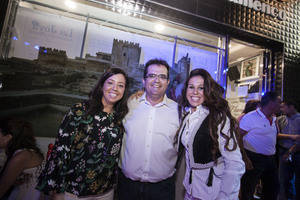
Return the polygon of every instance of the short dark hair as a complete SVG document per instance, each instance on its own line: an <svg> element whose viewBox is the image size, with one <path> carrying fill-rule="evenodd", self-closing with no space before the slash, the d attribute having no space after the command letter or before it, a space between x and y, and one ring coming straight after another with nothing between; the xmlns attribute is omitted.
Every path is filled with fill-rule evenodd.
<svg viewBox="0 0 300 200"><path fill-rule="evenodd" d="M263 107L267 105L270 101L275 101L277 99L278 95L275 91L270 91L268 92L267 92L262 96L260 104L261 104L261 107Z"/></svg>
<svg viewBox="0 0 300 200"><path fill-rule="evenodd" d="M250 111L256 110L256 108L260 105L260 101L258 100L250 100L246 103L243 113L247 114L248 112L252 112Z"/></svg>
<svg viewBox="0 0 300 200"><path fill-rule="evenodd" d="M297 102L292 99L288 99L288 100L283 101L284 104L288 106L292 106L291 105L295 107L295 108L297 111L299 107L297 106L299 106Z"/></svg>
<svg viewBox="0 0 300 200"><path fill-rule="evenodd" d="M154 64L158 65L162 65L166 67L167 71L167 76L169 80L169 73L170 67L168 63L164 60L163 59L159 59L155 58L156 59L152 59L148 61L145 65L144 72L144 78L146 78L148 71L149 66Z"/></svg>

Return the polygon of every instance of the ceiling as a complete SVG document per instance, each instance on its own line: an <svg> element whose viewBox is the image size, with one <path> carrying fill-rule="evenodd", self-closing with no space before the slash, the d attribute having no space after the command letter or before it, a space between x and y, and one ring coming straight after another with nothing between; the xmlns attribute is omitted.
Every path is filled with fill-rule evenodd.
<svg viewBox="0 0 300 200"><path fill-rule="evenodd" d="M142 13L142 11L135 11L136 8L130 8L131 10L124 5L123 5L118 2L124 2L122 0L116 1L115 5L99 1L87 0L72 0L76 6L71 8L66 5L67 0L23 0L20 4L21 6L66 16L76 18L80 20L85 20L85 16L89 15L90 19L95 23L120 29L131 32L138 30L139 34L150 35L153 37L157 37L161 39L167 39L177 37L191 40L198 43L202 43L214 46L218 46L218 36L210 33L210 34L181 25L176 24L172 22ZM155 27L159 24L164 26L163 30L159 30ZM128 10L124 13L124 9ZM181 40L182 43L185 40Z"/></svg>
<svg viewBox="0 0 300 200"><path fill-rule="evenodd" d="M253 57L263 52L264 50L264 48L248 43L243 42L238 40L232 40L230 41L229 52L229 65L235 63L235 62L239 62L246 59L247 58Z"/></svg>

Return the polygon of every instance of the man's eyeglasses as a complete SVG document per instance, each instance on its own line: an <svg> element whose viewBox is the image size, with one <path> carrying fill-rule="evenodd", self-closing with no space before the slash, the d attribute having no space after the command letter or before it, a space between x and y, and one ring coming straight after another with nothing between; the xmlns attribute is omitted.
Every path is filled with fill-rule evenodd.
<svg viewBox="0 0 300 200"><path fill-rule="evenodd" d="M168 78L168 76L164 74L148 74L147 73L146 78L153 79L157 78L157 77L161 80L167 80Z"/></svg>

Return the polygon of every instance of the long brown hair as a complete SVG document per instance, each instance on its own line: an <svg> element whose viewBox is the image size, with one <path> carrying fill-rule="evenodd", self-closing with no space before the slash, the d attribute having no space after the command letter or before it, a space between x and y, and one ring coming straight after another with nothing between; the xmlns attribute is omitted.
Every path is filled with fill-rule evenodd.
<svg viewBox="0 0 300 200"><path fill-rule="evenodd" d="M6 154L8 159L7 160L12 157L15 151L21 149L32 149L42 157L43 157L43 155L41 151L37 146L36 141L31 123L27 121L21 119L13 118L6 118L0 120L0 126L1 132L4 136L9 134L13 137L12 138L9 142L7 147L6 148Z"/></svg>
<svg viewBox="0 0 300 200"><path fill-rule="evenodd" d="M124 75L126 81L125 90L123 96L118 102L114 104L113 108L116 114L115 115L114 119L117 124L121 125L123 119L128 112L128 108L127 104L129 88L129 80L126 74L122 69L118 68L109 68L101 77L89 95L89 99L87 100L88 106L88 110L87 115L93 115L97 112L102 111L104 107L102 103L103 91L103 86L105 81L110 77L117 74L121 74Z"/></svg>
<svg viewBox="0 0 300 200"><path fill-rule="evenodd" d="M228 102L223 98L224 90L211 76L206 70L200 68L192 70L188 78L185 83L185 85L182 91L182 95L180 100L180 104L181 108L189 107L190 105L186 97L186 93L188 86L189 80L193 77L197 76L201 76L204 80L204 100L203 105L209 109L208 121L209 119L209 128L210 136L213 142L212 149L211 148L212 155L214 160L216 160L216 155L218 151L219 147L218 138L218 126L221 125L221 129L220 133L222 137L224 137L226 141L225 144L225 149L229 151L233 151L237 148L238 144L237 140L239 136L238 126L235 119L232 116L229 109ZM226 122L226 118L228 118L230 122L230 128L229 135L222 132ZM231 149L229 143L231 139L233 145Z"/></svg>

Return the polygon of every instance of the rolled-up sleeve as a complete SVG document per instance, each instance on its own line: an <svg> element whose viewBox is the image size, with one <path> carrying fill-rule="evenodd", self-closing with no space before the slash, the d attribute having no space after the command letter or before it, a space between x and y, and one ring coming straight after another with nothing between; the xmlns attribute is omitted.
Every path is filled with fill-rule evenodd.
<svg viewBox="0 0 300 200"><path fill-rule="evenodd" d="M220 191L217 198L219 200L237 200L238 198L239 191L240 187L240 180L245 171L245 165L242 159L242 157L239 146L233 151L228 151L225 147L226 140L220 133L219 136L219 149L222 156L224 160L224 171L222 175L222 181ZM227 117L225 125L222 131L224 134L229 136L230 124L229 120ZM234 142L232 138L229 143L229 149L232 149ZM220 125L219 127L219 134L220 132ZM235 137L234 140L236 141Z"/></svg>

